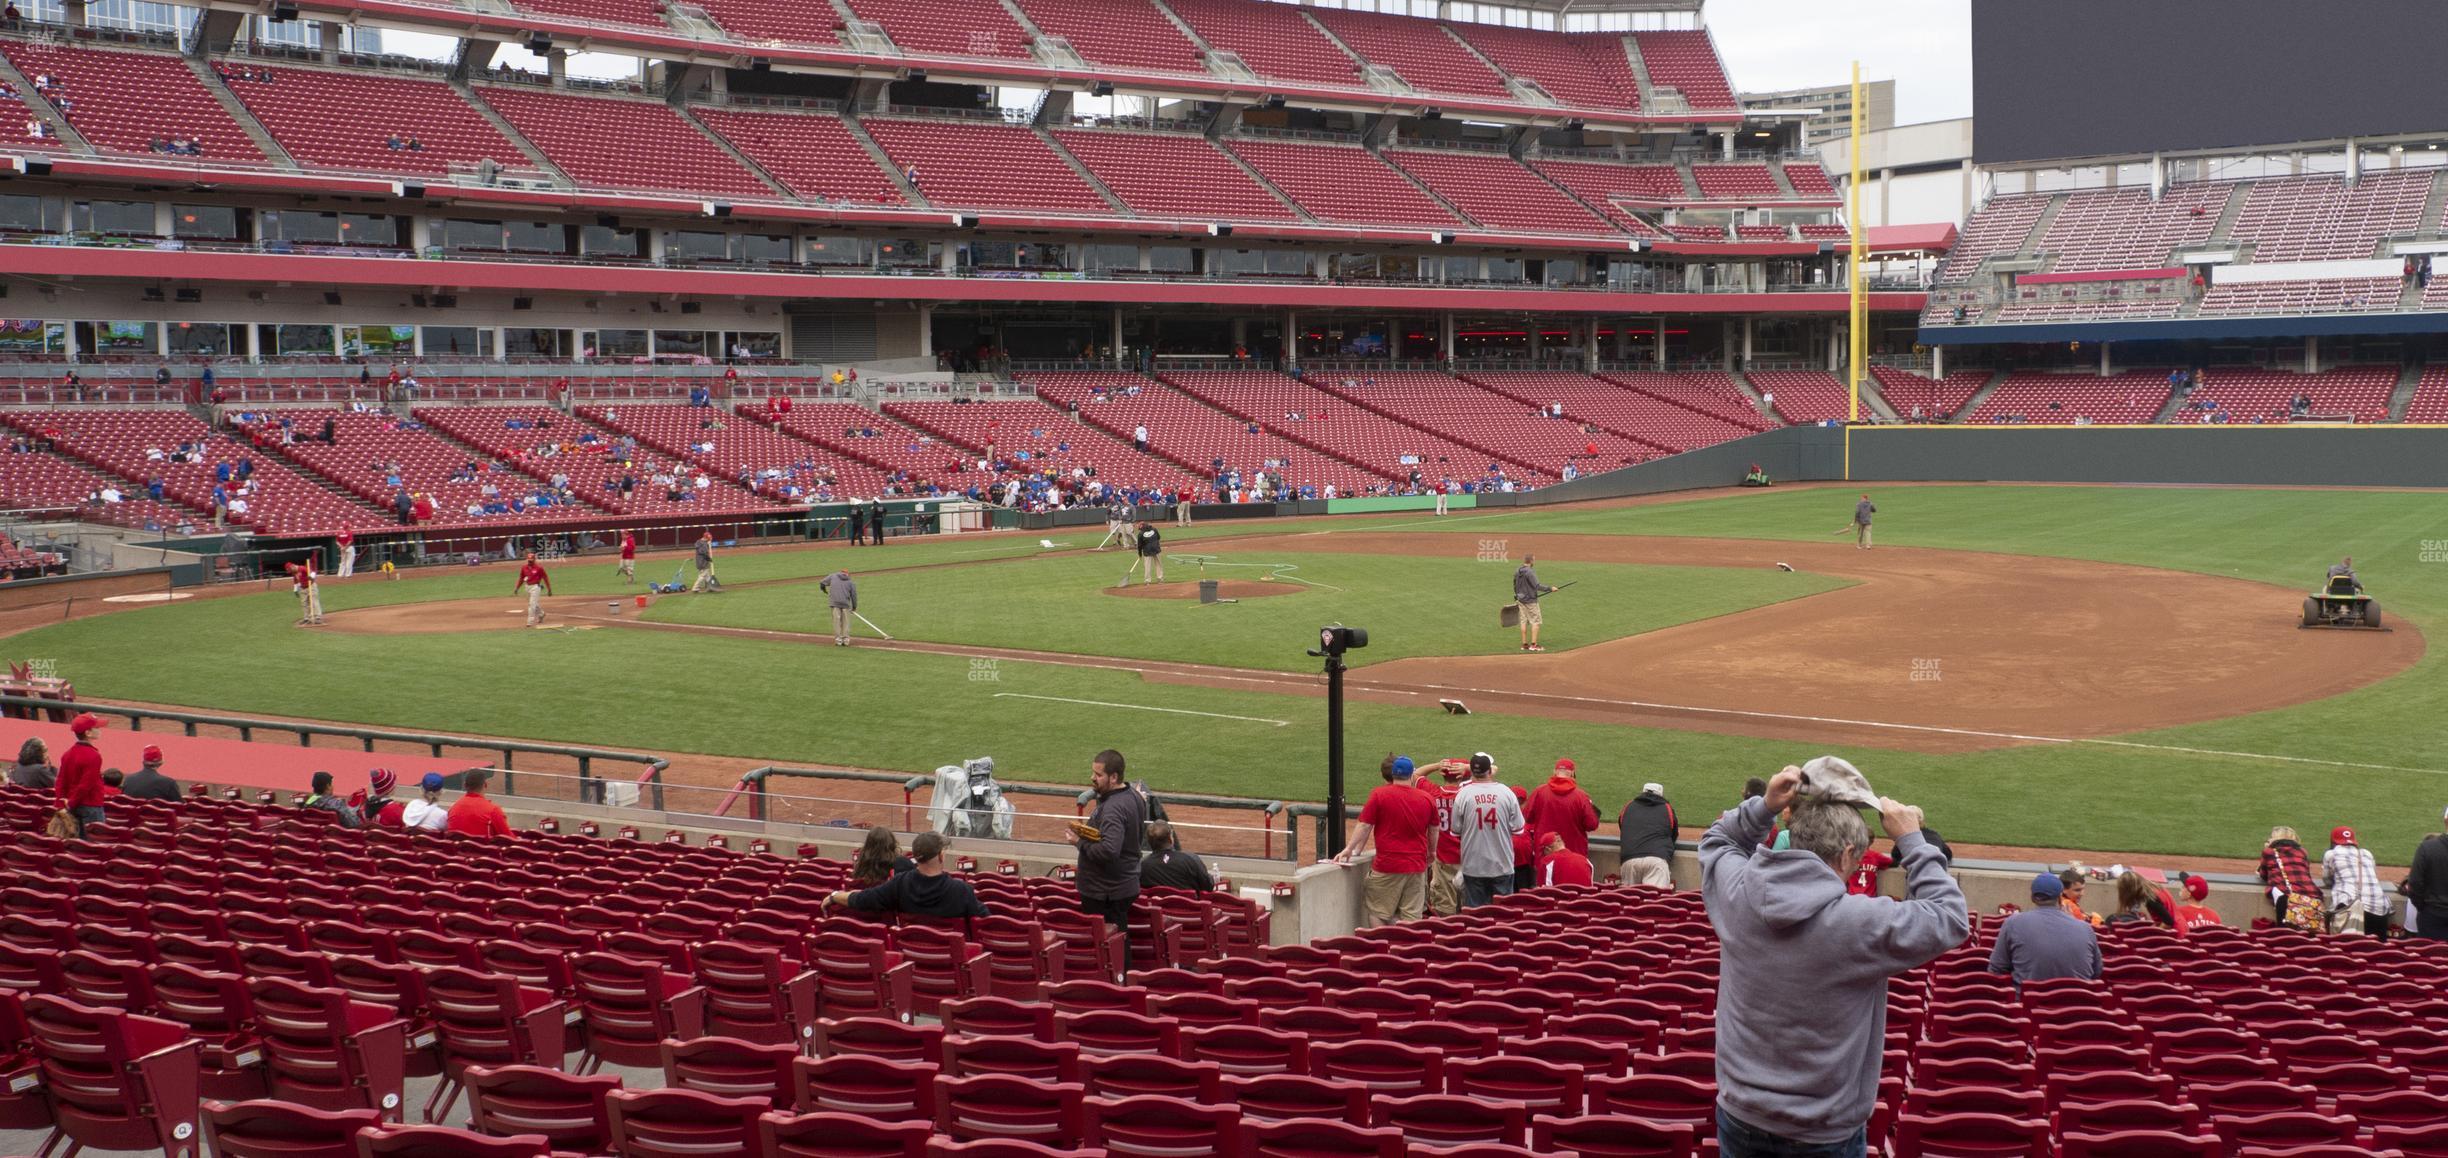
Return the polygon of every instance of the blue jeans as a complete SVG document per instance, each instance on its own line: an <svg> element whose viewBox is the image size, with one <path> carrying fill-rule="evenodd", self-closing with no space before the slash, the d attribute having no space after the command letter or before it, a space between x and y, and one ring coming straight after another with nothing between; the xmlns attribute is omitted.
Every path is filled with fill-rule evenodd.
<svg viewBox="0 0 2448 1158"><path fill-rule="evenodd" d="M97 806L83 806L69 809L73 819L77 822L78 834L82 838L90 826L101 823L105 820L105 809Z"/></svg>
<svg viewBox="0 0 2448 1158"><path fill-rule="evenodd" d="M1809 1143L1790 1141L1762 1131L1728 1114L1721 1104L1715 1112L1721 1158L1866 1158L1866 1127L1858 1128L1853 1137L1845 1141L1832 1143Z"/></svg>
<svg viewBox="0 0 2448 1158"><path fill-rule="evenodd" d="M1468 908L1490 904L1496 896L1512 894L1515 890L1514 874L1508 873L1502 876L1484 877L1465 875L1461 877L1461 907Z"/></svg>

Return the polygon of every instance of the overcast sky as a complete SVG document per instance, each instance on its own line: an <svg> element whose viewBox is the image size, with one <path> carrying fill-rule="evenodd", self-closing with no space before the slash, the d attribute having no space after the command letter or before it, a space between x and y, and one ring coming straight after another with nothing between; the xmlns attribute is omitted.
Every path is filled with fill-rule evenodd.
<svg viewBox="0 0 2448 1158"><path fill-rule="evenodd" d="M1972 0L1708 0L1704 14L1739 90L1763 91L1841 83L1848 78L1851 61L1860 60L1864 80L1896 79L1897 123L1914 123L1972 115L1970 29Z"/></svg>

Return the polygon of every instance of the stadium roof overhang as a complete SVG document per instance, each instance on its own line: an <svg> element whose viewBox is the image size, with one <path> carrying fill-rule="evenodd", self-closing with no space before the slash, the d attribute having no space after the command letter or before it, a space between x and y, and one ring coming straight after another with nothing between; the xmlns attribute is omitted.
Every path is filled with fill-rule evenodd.
<svg viewBox="0 0 2448 1158"><path fill-rule="evenodd" d="M1746 114L1737 108L1649 116L1621 109L1590 109L1417 92L1388 93L1355 86L1327 86L1097 66L1083 69L1060 68L1025 59L870 55L837 46L707 39L667 29L596 23L525 11L488 12L407 0L294 0L305 15L334 22L457 38L520 44L541 33L558 49L622 54L714 68L745 69L760 63L776 70L813 72L871 80L901 80L915 69L934 82L1086 92L1107 84L1131 95L1254 104L1276 97L1301 106L1365 114L1420 115L1433 107L1443 115L1497 123L1560 126L1576 121L1590 127L1663 132L1689 125L1740 125ZM259 16L263 7L259 0L209 0L210 9ZM1643 11L1697 9L1695 4Z"/></svg>
<svg viewBox="0 0 2448 1158"><path fill-rule="evenodd" d="M113 279L148 283L300 284L437 291L496 291L760 299L834 299L933 302L1019 302L1207 305L1254 309L1366 307L1403 310L1526 311L1593 314L1713 314L1832 313L1847 307L1844 292L1664 293L1194 280L1160 281L1007 277L949 277L661 269L544 262L431 261L332 255L177 252L40 245L0 245L0 268L13 275L59 279ZM1870 308L1882 311L1920 311L1924 293L1871 293Z"/></svg>

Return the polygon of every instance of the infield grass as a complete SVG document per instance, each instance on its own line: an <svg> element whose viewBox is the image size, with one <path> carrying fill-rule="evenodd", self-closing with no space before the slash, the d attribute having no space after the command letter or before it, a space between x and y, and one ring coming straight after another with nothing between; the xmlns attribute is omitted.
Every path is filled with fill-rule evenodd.
<svg viewBox="0 0 2448 1158"><path fill-rule="evenodd" d="M381 637L297 632L288 595L267 593L78 620L10 640L11 658L53 658L87 695L572 742L921 770L958 757L992 753L1010 778L1078 783L1087 754L1116 745L1161 789L1311 800L1322 795L1322 704L1311 698L1146 683L1127 673L1005 661L980 670L961 658L616 630ZM2273 823L2312 833L2353 823L2384 862L2402 864L2448 803L2448 687L2436 649L2405 674L2320 703L2122 738L2247 756L2049 744L1949 757L1847 748L1881 791L1925 806L1949 840L2251 858ZM2448 625L2448 561L2448 507L2436 496L2382 492L1914 485L1874 487L1881 544L2056 555L2240 576L2306 591L2335 557L2349 553L2394 622ZM1489 749L1519 778L1569 754L1608 817L1645 780L1661 780L1695 824L1729 802L1743 779L1819 753L1819 745L1548 719L1352 704L1349 725L1357 787L1378 754L1396 748L1424 758ZM1852 491L1814 488L1624 508L1462 514L1442 520L1359 520L1350 529L1820 539L1850 515ZM841 548L732 557L725 576L808 577L846 564L859 571L1007 542L948 540L853 553ZM1058 558L871 578L862 587L871 618L884 602L952 576L977 585L965 602L1003 600L1015 569L1086 567ZM1133 636L1179 659L1225 645L1166 628L1161 617L1268 611L1258 601L1222 608L1154 601ZM507 574L363 586L434 598L507 595ZM767 598L808 608L783 627L812 625L815 601L807 588L779 587L703 600L708 611ZM1015 627L1008 645L1080 651L1068 622ZM1495 613L1485 580L1459 585L1472 634ZM1314 593L1271 600L1304 634L1320 621ZM597 581L612 569L593 562L555 574L568 594ZM1372 653L1436 622L1390 628L1352 616L1373 629ZM2379 770L2287 763L2260 755L2384 764ZM2237 608L2238 615L2292 615L2293 599L2277 594L2278 606ZM1254 717L1259 722L1143 711L1125 704ZM1368 565L1302 552L1303 569ZM1097 613L1136 602L1089 595ZM1037 553L1034 535L996 552ZM1196 529L1246 536L1259 524ZM1229 551L1263 558L1262 544L1235 543Z"/></svg>

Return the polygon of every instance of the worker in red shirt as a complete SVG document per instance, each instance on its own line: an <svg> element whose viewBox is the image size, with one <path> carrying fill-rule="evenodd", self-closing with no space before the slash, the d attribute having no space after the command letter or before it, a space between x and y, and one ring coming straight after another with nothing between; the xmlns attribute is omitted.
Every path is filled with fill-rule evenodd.
<svg viewBox="0 0 2448 1158"><path fill-rule="evenodd" d="M490 770L474 769L465 773L463 779L463 795L448 811L444 831L449 834L463 834L483 838L511 838L513 834L502 809L488 798L483 791L490 778Z"/></svg>
<svg viewBox="0 0 2448 1158"><path fill-rule="evenodd" d="M541 625L543 619L542 598L551 593L550 578L533 551L529 551L518 574L514 591L523 591L527 597L526 625L532 627Z"/></svg>
<svg viewBox="0 0 2448 1158"><path fill-rule="evenodd" d="M1370 926L1420 919L1426 906L1427 828L1439 820L1436 803L1413 787L1414 763L1408 756L1390 756L1382 771L1387 783L1372 792L1361 812L1352 844L1336 857L1338 863L1349 864L1375 840L1379 850L1364 884L1364 906Z"/></svg>
<svg viewBox="0 0 2448 1158"><path fill-rule="evenodd" d="M84 836L88 826L104 820L102 771L104 763L98 750L89 740L90 733L105 726L101 718L90 713L81 713L69 724L75 743L60 757L54 789L56 806L71 816L79 837Z"/></svg>
<svg viewBox="0 0 2448 1158"><path fill-rule="evenodd" d="M636 543L633 531L623 530L621 538L619 552L619 562L617 574L623 578L625 583L633 584L635 575Z"/></svg>
<svg viewBox="0 0 2448 1158"><path fill-rule="evenodd" d="M353 532L343 527L336 536L337 556L335 573L336 577L346 579L353 575L356 555Z"/></svg>
<svg viewBox="0 0 2448 1158"><path fill-rule="evenodd" d="M412 505L412 518L415 523L420 524L430 522L434 516L434 506L429 495L417 495Z"/></svg>
<svg viewBox="0 0 2448 1158"><path fill-rule="evenodd" d="M1561 835L1565 847L1586 857L1589 834L1599 825L1599 815L1592 800L1577 784L1577 767L1569 758L1557 760L1550 780L1531 793L1524 805L1524 817L1536 843L1543 848L1545 835L1552 833Z"/></svg>
<svg viewBox="0 0 2448 1158"><path fill-rule="evenodd" d="M293 591L298 595L301 605L300 625L316 626L324 623L319 587L312 562L308 560L285 565L292 578Z"/></svg>
<svg viewBox="0 0 2448 1158"><path fill-rule="evenodd" d="M1586 855L1569 849L1560 832L1550 832L1543 837L1539 856L1534 870L1534 888L1562 885L1590 885L1595 882L1592 867Z"/></svg>

